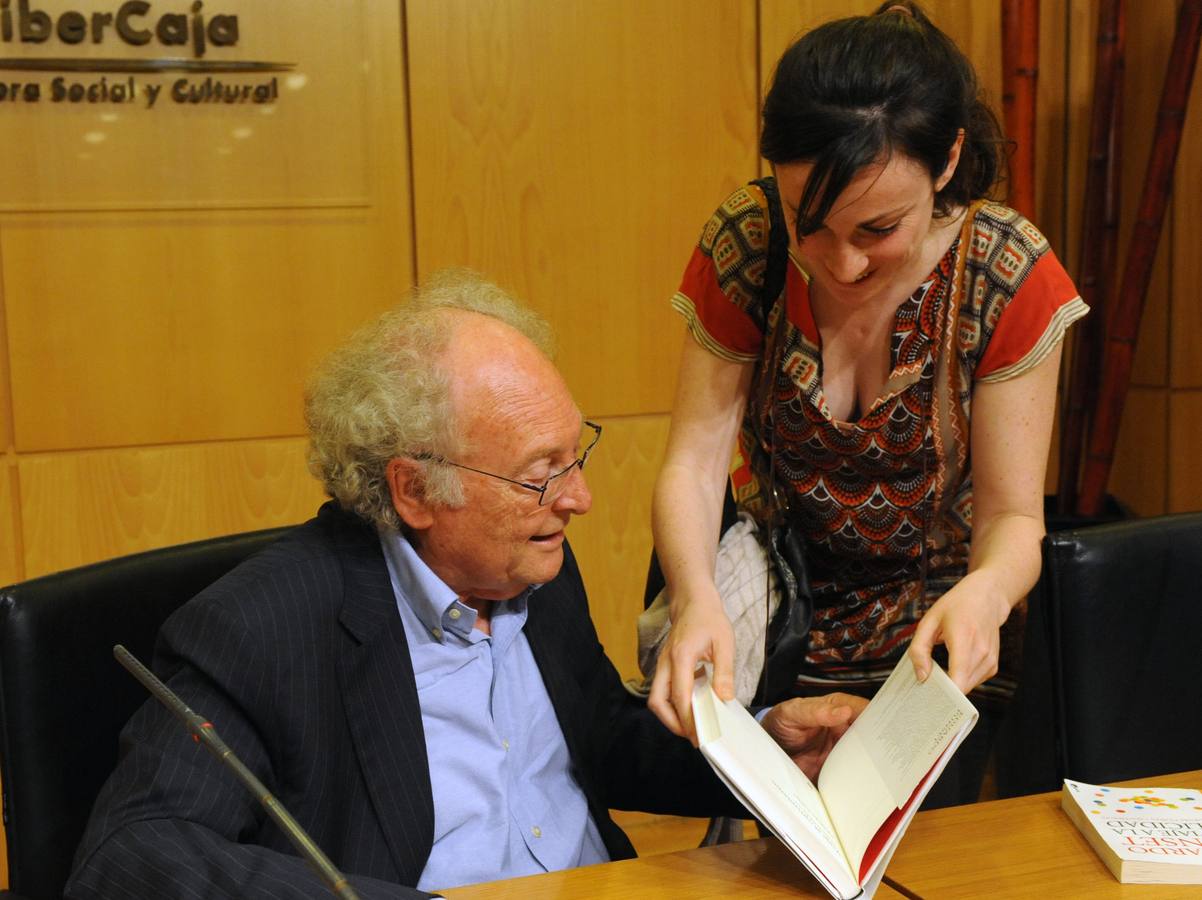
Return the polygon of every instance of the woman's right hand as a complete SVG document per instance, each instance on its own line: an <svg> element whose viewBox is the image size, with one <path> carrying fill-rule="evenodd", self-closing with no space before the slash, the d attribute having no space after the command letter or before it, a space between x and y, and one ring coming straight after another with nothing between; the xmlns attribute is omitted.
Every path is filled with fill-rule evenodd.
<svg viewBox="0 0 1202 900"><path fill-rule="evenodd" d="M732 452L749 397L753 365L719 358L686 334L664 463L656 484L652 513L655 546L671 599L669 612L672 626L659 655L648 701L649 707L671 732L696 742L691 706L694 673L700 661L709 660L714 666L714 688L721 699L734 699L734 633L712 578Z"/></svg>
<svg viewBox="0 0 1202 900"><path fill-rule="evenodd" d="M708 596L698 596L673 602L671 608L672 627L660 651L647 705L670 731L697 744L691 704L695 672L702 661L710 661L713 665L712 686L720 699L729 700L735 697L733 676L734 634L716 590L711 588Z"/></svg>

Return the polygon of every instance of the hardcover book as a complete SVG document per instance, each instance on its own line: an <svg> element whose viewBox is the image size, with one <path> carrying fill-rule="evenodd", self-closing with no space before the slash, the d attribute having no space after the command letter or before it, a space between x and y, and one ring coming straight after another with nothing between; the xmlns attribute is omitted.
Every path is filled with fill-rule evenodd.
<svg viewBox="0 0 1202 900"><path fill-rule="evenodd" d="M735 701L720 702L706 678L699 678L694 688L693 708L700 748L715 770L747 808L793 852L832 896L839 898L872 897L897 844L923 799L957 747L976 723L978 712L937 664L925 682L918 683L910 660L903 657L875 697L828 754L815 786L746 710Z"/></svg>
<svg viewBox="0 0 1202 900"><path fill-rule="evenodd" d="M1202 884L1202 791L1157 787L1106 787L1087 784L1065 779L1060 805L1120 883Z"/></svg>

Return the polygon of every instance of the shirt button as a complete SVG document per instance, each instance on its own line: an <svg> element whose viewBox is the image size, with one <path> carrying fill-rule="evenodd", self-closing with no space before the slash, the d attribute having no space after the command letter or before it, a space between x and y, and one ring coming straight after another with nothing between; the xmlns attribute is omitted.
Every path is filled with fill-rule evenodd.
<svg viewBox="0 0 1202 900"><path fill-rule="evenodd" d="M443 636L442 630L438 628L434 628L431 633L436 640L441 640Z"/></svg>
<svg viewBox="0 0 1202 900"><path fill-rule="evenodd" d="M508 741L509 740L506 739L502 740L502 745L504 750L508 751L510 746Z"/></svg>
<svg viewBox="0 0 1202 900"><path fill-rule="evenodd" d="M532 826L532 833L535 838L541 838L541 828L537 826Z"/></svg>
<svg viewBox="0 0 1202 900"><path fill-rule="evenodd" d="M449 617L453 620L458 620L461 616L461 611L456 608L452 608L449 612Z"/></svg>

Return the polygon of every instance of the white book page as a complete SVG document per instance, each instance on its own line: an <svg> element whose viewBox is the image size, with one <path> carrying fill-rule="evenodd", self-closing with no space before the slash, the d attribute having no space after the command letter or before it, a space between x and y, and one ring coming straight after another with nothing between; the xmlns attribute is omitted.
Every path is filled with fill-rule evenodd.
<svg viewBox="0 0 1202 900"><path fill-rule="evenodd" d="M865 851L887 816L904 805L950 744L964 735L977 718L977 712L942 669L934 665L925 683L918 683L910 659L903 657L872 701L830 753L819 776L819 790L854 872L858 872Z"/></svg>
<svg viewBox="0 0 1202 900"><path fill-rule="evenodd" d="M701 677L694 686L693 709L701 750L717 771L752 811L761 817L779 838L837 895L851 896L859 893L858 880L852 872L823 802L816 788L754 718L737 701L723 702L714 694L707 678Z"/></svg>
<svg viewBox="0 0 1202 900"><path fill-rule="evenodd" d="M857 874L866 849L882 824L897 807L892 798L888 787L874 768L872 756L865 747L861 736L855 734L849 729L835 747L840 750L839 763L845 769L832 780L825 777L834 757L834 750L828 758L819 777L820 790L850 865ZM827 798L827 790L834 799L833 805Z"/></svg>

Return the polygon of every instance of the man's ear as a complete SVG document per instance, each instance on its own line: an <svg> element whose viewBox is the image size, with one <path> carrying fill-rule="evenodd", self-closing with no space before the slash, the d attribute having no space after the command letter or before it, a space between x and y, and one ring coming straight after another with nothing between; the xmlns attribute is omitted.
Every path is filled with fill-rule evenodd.
<svg viewBox="0 0 1202 900"><path fill-rule="evenodd" d="M433 514L421 488L421 464L415 460L404 458L394 458L387 463L386 474L393 505L403 523L413 530L424 530L433 524Z"/></svg>

